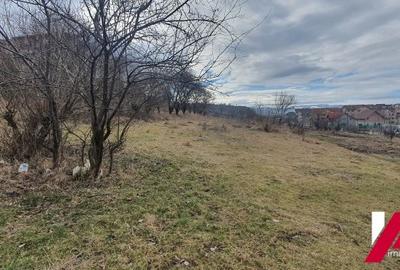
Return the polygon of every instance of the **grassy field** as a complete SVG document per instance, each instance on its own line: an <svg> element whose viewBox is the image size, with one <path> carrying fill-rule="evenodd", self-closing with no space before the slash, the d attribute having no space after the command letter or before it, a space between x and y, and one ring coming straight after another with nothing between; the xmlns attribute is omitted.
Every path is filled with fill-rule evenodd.
<svg viewBox="0 0 400 270"><path fill-rule="evenodd" d="M34 179L18 179L10 185L6 176L1 176L2 190L0 197L0 269L173 269L177 268L218 269L399 269L400 259L387 258L382 265L369 267L362 263L370 248L370 211L382 210L389 214L397 210L400 186L400 162L396 157L376 154L357 153L339 146L332 141L309 137L303 142L299 136L288 133L266 133L242 124L213 118L191 117L171 118L167 120L138 124L130 133L127 147L118 159L118 175L91 185L70 180L70 184L57 188ZM40 182L37 188L25 188L25 180L32 187L36 180Z"/></svg>

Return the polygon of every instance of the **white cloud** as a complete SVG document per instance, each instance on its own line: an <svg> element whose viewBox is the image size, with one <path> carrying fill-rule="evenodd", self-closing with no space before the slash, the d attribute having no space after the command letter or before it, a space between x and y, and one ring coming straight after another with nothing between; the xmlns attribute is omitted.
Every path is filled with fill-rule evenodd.
<svg viewBox="0 0 400 270"><path fill-rule="evenodd" d="M334 1L322 0L290 1L267 0L249 0L243 10L243 20L237 23L239 30L248 28L267 14L271 14L269 18L246 38L239 50L239 60L232 65L229 75L225 78L229 83L223 86L222 91L235 92L228 97L219 97L217 101L237 104L250 104L260 99L268 101L273 92L282 89L296 94L300 103L330 103L334 104L347 103L361 103L400 102L400 32L399 1L345 0Z"/></svg>

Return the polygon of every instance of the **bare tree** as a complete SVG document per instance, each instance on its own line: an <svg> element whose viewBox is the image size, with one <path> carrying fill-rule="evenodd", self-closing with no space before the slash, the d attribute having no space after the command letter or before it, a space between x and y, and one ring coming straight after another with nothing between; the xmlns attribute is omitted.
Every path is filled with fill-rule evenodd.
<svg viewBox="0 0 400 270"><path fill-rule="evenodd" d="M389 126L384 128L383 132L385 137L389 138L391 142L394 140L392 139L396 137L396 131L394 127L390 124Z"/></svg>
<svg viewBox="0 0 400 270"><path fill-rule="evenodd" d="M291 95L283 91L280 92L275 94L275 99L274 103L275 107L275 114L278 119L279 124L280 123L284 120L285 116L290 109L295 105L296 101L295 95Z"/></svg>
<svg viewBox="0 0 400 270"><path fill-rule="evenodd" d="M259 121L267 120L268 123L270 121L268 121L270 117L269 118L268 112L266 109L266 105L259 101L256 101L254 106L255 108L255 112L256 114L255 119ZM263 128L267 131L268 129L269 128ZM265 124L265 127L267 127L268 124ZM267 111L267 115L266 113Z"/></svg>
<svg viewBox="0 0 400 270"><path fill-rule="evenodd" d="M169 82L165 84L166 88L166 95L168 103L169 113L171 114L174 110L177 116L181 110L184 115L189 108L192 97L196 96L196 93L203 93L203 85L199 78L196 78L193 71L187 70L183 70L171 78Z"/></svg>
<svg viewBox="0 0 400 270"><path fill-rule="evenodd" d="M258 101L256 101L254 106L255 106L256 113L261 116L263 115L265 105L262 102Z"/></svg>
<svg viewBox="0 0 400 270"><path fill-rule="evenodd" d="M218 1L212 2L204 1L152 0L130 1L95 0L82 0L77 3L69 1L48 0L44 1L32 0L13 0L14 2L23 3L48 12L62 19L82 46L78 51L70 50L75 60L84 65L80 71L89 78L84 88L79 94L90 113L91 125L91 137L89 152L92 174L95 178L99 174L103 159L106 143L117 127L120 133L118 140L122 141L136 113L133 107L131 112L124 111L128 106L126 97L140 86L141 82L154 78L154 74L166 73L179 67L186 69L191 66L201 64L201 53L222 33L230 35L228 22L236 16L235 9L237 2ZM204 75L218 62L219 54L203 65L202 71ZM117 125L115 119L119 119Z"/></svg>
<svg viewBox="0 0 400 270"><path fill-rule="evenodd" d="M70 114L77 99L74 90L78 88L81 82L80 68L69 56L69 51L64 47L68 46L72 47L76 46L67 27L60 22L60 17L49 9L46 1L36 1L42 5L33 6L27 1L15 1L11 0L6 2L13 10L5 13L0 24L0 36L2 40L0 44L2 71L0 75L3 81L7 81L7 85L3 85L1 93L2 101L6 103L4 116L9 126L12 126L14 141L23 148L20 152L24 152L24 158L29 158L40 148L47 148L51 152L53 160L53 166L57 167L60 160L62 141L62 123ZM48 136L48 142L44 143Z"/></svg>

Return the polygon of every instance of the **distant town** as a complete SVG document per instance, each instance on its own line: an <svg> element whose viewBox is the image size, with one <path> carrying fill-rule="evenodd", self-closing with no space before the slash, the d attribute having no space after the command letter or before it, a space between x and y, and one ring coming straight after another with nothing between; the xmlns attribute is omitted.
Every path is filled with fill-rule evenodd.
<svg viewBox="0 0 400 270"><path fill-rule="evenodd" d="M305 127L319 129L329 129L353 131L373 131L380 132L388 128L399 129L400 125L400 104L391 105L381 104L374 105L350 105L333 108L307 108L295 109L296 118L298 122L303 124Z"/></svg>
<svg viewBox="0 0 400 270"><path fill-rule="evenodd" d="M391 130L397 133L400 133L400 104L389 105L385 104L377 104L373 105L349 105L332 107L304 108L296 108L294 105L287 109L284 116L284 121L292 126L301 126L307 129L344 131L357 132L382 133L386 130ZM277 118L276 109L272 106L265 106L261 108L220 104L210 104L206 113L215 116L242 119L250 119L259 117L272 118Z"/></svg>

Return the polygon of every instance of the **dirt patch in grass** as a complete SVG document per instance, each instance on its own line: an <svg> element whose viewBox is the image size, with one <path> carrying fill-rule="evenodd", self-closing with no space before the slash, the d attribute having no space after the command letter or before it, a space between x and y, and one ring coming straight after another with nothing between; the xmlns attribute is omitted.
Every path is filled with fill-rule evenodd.
<svg viewBox="0 0 400 270"><path fill-rule="evenodd" d="M313 135L323 140L333 143L337 144L337 145L356 152L370 154L376 154L389 156L397 158L400 158L400 138L394 138L393 141L383 136L375 135L360 134L342 133L314 133Z"/></svg>
<svg viewBox="0 0 400 270"><path fill-rule="evenodd" d="M290 243L294 244L298 246L305 246L310 245L318 239L318 234L314 232L310 231L302 230L299 230L295 231L282 231L278 232L278 234L271 239L271 244L276 245L280 243Z"/></svg>

